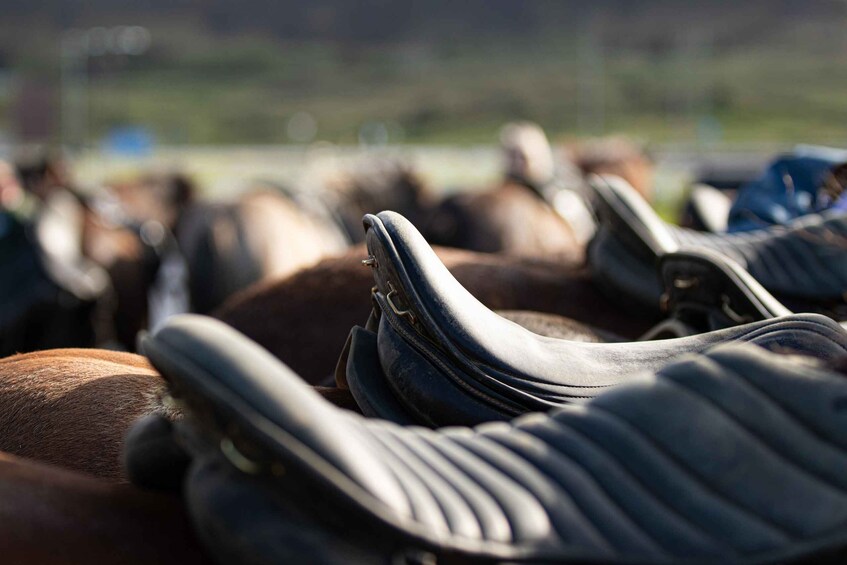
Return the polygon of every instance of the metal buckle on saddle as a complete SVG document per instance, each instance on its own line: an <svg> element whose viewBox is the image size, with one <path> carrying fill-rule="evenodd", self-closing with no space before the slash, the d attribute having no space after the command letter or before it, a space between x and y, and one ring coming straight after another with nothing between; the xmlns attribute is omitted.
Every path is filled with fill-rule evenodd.
<svg viewBox="0 0 847 565"><path fill-rule="evenodd" d="M399 294L390 281L387 281L389 291L384 297L387 304L395 315L402 318L406 317L413 326L416 322L414 312L410 309L401 309L395 302L394 297ZM375 256L369 255L367 258L361 261L362 265L375 269L378 268L378 262ZM376 300L376 296L379 292L378 286L374 286L371 290L371 294L374 305L374 311L380 310L378 301Z"/></svg>
<svg viewBox="0 0 847 565"><path fill-rule="evenodd" d="M696 288L700 283L699 277L692 276L690 277L675 277L672 282L672 288L666 288L660 298L660 309L662 313L669 314L676 301L671 299L678 298L678 292Z"/></svg>
<svg viewBox="0 0 847 565"><path fill-rule="evenodd" d="M385 299L394 314L400 317L407 317L412 324L415 325L415 317L413 312L411 309L401 310L394 302L392 296L398 294L397 290L393 287L392 283L388 280L389 291L387 295L385 295Z"/></svg>

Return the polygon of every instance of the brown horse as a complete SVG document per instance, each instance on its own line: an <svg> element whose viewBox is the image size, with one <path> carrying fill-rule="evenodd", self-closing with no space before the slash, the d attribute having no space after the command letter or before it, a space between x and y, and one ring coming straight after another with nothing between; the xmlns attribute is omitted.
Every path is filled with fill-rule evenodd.
<svg viewBox="0 0 847 565"><path fill-rule="evenodd" d="M421 224L436 200L431 188L423 179L416 169L410 165L393 159L373 158L366 162L337 173L324 180L322 189L319 197L330 213L345 230L351 242L358 243L364 241L364 232L361 221L365 214L380 210L390 210L400 213L414 224Z"/></svg>
<svg viewBox="0 0 847 565"><path fill-rule="evenodd" d="M2 453L50 464L110 482L124 482L127 476L122 464L124 440L132 424L139 418L153 414L161 414L171 419L180 417L163 399L167 384L144 358L134 354L92 349L64 349L21 354L0 360L0 448ZM610 339L609 335L592 331L581 325L549 315L514 311L507 316L546 335L588 341L604 341ZM323 397L337 406L356 411L357 407L349 391L333 387L314 387Z"/></svg>
<svg viewBox="0 0 847 565"><path fill-rule="evenodd" d="M420 224L420 229L430 243L475 251L547 258L559 257L580 258L591 232L590 225L594 221L577 193L582 191L583 179L592 174L611 174L621 176L633 185L648 201L652 198L654 163L642 148L623 138L598 139L573 145L560 152L556 168L552 149L541 127L528 122L506 124L501 133L501 147L504 165L504 181L491 189L450 196L432 208ZM570 194L571 198L561 198L562 193ZM548 202L556 201L557 211Z"/></svg>
<svg viewBox="0 0 847 565"><path fill-rule="evenodd" d="M89 476L0 453L0 540L4 563L99 564L147 565L151 563L181 565L212 563L197 542L179 497L143 491L129 485L110 484Z"/></svg>
<svg viewBox="0 0 847 565"><path fill-rule="evenodd" d="M649 202L653 200L654 188L655 163L644 147L624 137L606 137L574 144L567 148L570 158L585 177L594 174L606 174L618 176L625 180Z"/></svg>
<svg viewBox="0 0 847 565"><path fill-rule="evenodd" d="M165 383L143 358L133 354L82 349L43 351L0 359L0 450L45 461L113 480L125 479L120 460L124 437L134 419L153 413L175 416L160 400ZM360 264L366 252L359 246L339 258L329 259L279 281L261 284L232 300L217 315L265 347L313 384L331 384L330 376L351 326L365 322L370 308L371 271ZM439 248L440 257L463 284L491 308L556 313L632 338L646 330L651 321L634 318L611 305L596 289L582 264L512 258ZM617 338L568 321L537 314L513 313L508 316L538 333L574 339L608 340ZM336 404L350 408L355 405L347 392L328 387L320 392Z"/></svg>
<svg viewBox="0 0 847 565"><path fill-rule="evenodd" d="M133 349L136 333L172 313L189 310L204 313L215 308L231 295L264 278L285 276L326 256L343 251L348 242L338 227L308 213L283 194L267 190L252 190L227 203L201 203L193 197L195 190L188 180L178 175L144 177L140 180L112 185L108 193L94 198L86 216L86 228L83 246L85 253L109 272L115 296L115 324L118 341L124 348ZM111 216L103 217L103 210L111 210Z"/></svg>
<svg viewBox="0 0 847 565"><path fill-rule="evenodd" d="M492 190L457 194L446 198L433 209L421 227L421 231L431 244L460 248L485 253L499 253L549 259L559 257L568 262L579 261L584 257L584 246L575 235L570 225L550 206L528 187L510 182Z"/></svg>
<svg viewBox="0 0 847 565"><path fill-rule="evenodd" d="M333 371L336 360L352 325L364 325L371 307L370 290L374 283L371 271L360 264L367 254L363 246L359 246L336 258L331 258L282 280L268 281L233 297L215 315L262 345L312 384L325 384ZM565 260L555 261L477 253L445 248L436 248L439 257L462 284L488 307L499 310L517 310L552 313L628 338L637 338L656 321L627 313L610 302L593 283L589 271L581 261Z"/></svg>
<svg viewBox="0 0 847 565"><path fill-rule="evenodd" d="M144 357L129 353L92 349L57 349L14 355L0 360L0 451L56 465L111 481L126 481L122 460L124 439L133 422L146 415L161 414L172 420L179 415L162 400L167 384ZM355 409L355 404L348 393L334 388L317 388L318 392L331 402L343 408Z"/></svg>
<svg viewBox="0 0 847 565"><path fill-rule="evenodd" d="M151 413L173 414L162 405L161 395L165 387L164 381L144 358L133 354L89 349L62 349L22 354L0 359L0 451L31 458L113 480L122 479L121 457L123 448L123 437L135 419Z"/></svg>
<svg viewBox="0 0 847 565"><path fill-rule="evenodd" d="M111 184L92 194L77 188L70 165L61 154L37 150L20 157L16 170L23 183L18 184L5 163L0 163L0 211L14 208L14 214L35 237L30 237L43 265L45 283L57 285L83 306L81 316L93 313L85 324L89 332L75 331L58 326L55 339L10 344L7 348L0 337L0 351L16 351L68 346L118 345L132 351L137 332L177 311L209 312L234 293L263 278L285 276L324 257L344 250L349 242L341 227L309 212L279 191L251 190L230 202L202 203L192 180L182 174L153 174ZM36 336L47 331L32 331Z"/></svg>
<svg viewBox="0 0 847 565"><path fill-rule="evenodd" d="M198 543L190 526L183 506L177 497L138 489L130 485L112 484L84 475L0 453L0 540L4 559L11 563L50 563L56 565L85 563L94 564L117 563L129 565L154 563L187 565L211 563ZM847 374L847 357L834 365L839 372Z"/></svg>

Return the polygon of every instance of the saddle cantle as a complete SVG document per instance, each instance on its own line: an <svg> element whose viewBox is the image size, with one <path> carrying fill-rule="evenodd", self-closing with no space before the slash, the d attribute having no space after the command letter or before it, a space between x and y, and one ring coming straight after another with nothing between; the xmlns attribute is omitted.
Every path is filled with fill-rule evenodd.
<svg viewBox="0 0 847 565"><path fill-rule="evenodd" d="M188 510L200 539L221 563L433 563L437 562L714 563L779 563L842 556L847 540L847 380L844 376L744 344L725 346L680 361L580 405L529 415L510 422L435 431L367 419L329 405L269 353L218 321L181 315L143 343L144 352L170 383L172 393L185 412L182 437L191 437L192 462L183 488Z"/></svg>
<svg viewBox="0 0 847 565"><path fill-rule="evenodd" d="M419 233L407 220L393 212L365 216L369 257L366 263L373 267L376 283L373 294L378 316L365 328L353 329L346 364L346 383L365 414L405 423L417 423L435 427L446 425L473 425L484 421L508 419L529 411L544 410L566 403L580 403L631 378L635 372L659 369L670 360L685 353L702 351L719 342L748 341L769 349L790 350L826 359L843 354L847 345L847 332L836 323L820 315L794 315L684 338L651 342L602 344L582 343L539 336L501 317L485 307L455 280Z"/></svg>
<svg viewBox="0 0 847 565"><path fill-rule="evenodd" d="M621 178L593 176L591 182L595 195L597 212L601 219L600 227L588 250L589 262L597 280L612 291L612 295L621 296L654 311L658 309L661 285L655 269L658 258L673 251L706 248L722 253L735 261L781 301L793 306L795 310L825 312L836 318L838 308L844 309L847 290L847 213L835 212L803 216L788 225L735 234L713 234L699 232L666 224L632 187Z"/></svg>

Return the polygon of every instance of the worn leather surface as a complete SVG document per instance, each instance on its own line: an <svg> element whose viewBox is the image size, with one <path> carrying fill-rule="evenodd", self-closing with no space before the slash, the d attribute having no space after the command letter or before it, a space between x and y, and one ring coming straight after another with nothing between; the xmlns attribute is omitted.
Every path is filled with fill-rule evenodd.
<svg viewBox="0 0 847 565"><path fill-rule="evenodd" d="M806 215L786 225L735 234L708 234L665 224L647 203L624 181L616 177L593 177L592 182L602 223L598 234L589 246L589 261L596 276L631 300L657 309L662 288L654 272L657 259L668 252L705 248L721 252L736 262L780 300L799 299L810 303L835 302L844 303L844 295L847 290L847 213L839 212Z"/></svg>
<svg viewBox="0 0 847 565"><path fill-rule="evenodd" d="M169 381L188 415L182 424L204 439L191 446L194 459L186 481L186 502L201 539L223 563L275 563L307 560L323 563L376 563L505 560L510 562L731 563L788 562L843 550L847 536L847 383L844 376L745 344L722 346L643 375L580 405L472 428L456 427L435 431L372 420L332 407L265 351L220 322L188 316L175 319L144 344L145 353Z"/></svg>
<svg viewBox="0 0 847 565"><path fill-rule="evenodd" d="M430 426L477 423L498 417L507 418L532 410L543 410L563 403L582 402L644 370L656 370L683 353L702 351L716 344L731 341L749 341L768 349L791 350L827 360L846 352L847 332L827 317L811 314L790 316L678 339L649 342L601 344L581 343L539 336L501 317L482 305L451 275L415 228L403 217L390 211L366 217L368 253L375 259L376 299L382 312L379 328L378 352L386 383L405 407L420 415L416 420ZM376 415L389 418L375 402Z"/></svg>

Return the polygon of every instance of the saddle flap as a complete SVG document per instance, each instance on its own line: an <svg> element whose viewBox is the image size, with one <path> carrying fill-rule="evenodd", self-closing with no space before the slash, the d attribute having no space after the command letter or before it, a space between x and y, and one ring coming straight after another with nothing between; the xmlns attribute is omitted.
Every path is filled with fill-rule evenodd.
<svg viewBox="0 0 847 565"><path fill-rule="evenodd" d="M210 433L220 437L222 447L231 443L229 435L247 434L264 438L265 449L287 453L289 457L299 457L304 465L313 465L316 475L336 475L322 460L341 471L363 489L403 516L408 512L407 501L390 472L376 460L361 456L365 449L356 438L339 432L349 427L339 412L334 410L315 392L305 385L300 378L263 348L224 323L200 315L180 315L172 317L160 330L142 340L143 352L171 383L173 392L189 404L201 399L199 413L210 414L202 423Z"/></svg>
<svg viewBox="0 0 847 565"><path fill-rule="evenodd" d="M357 326L352 329L348 339L349 351L346 361L346 382L357 404L365 416L376 417L402 424L411 425L416 422L390 390L381 369L377 348L377 334Z"/></svg>

